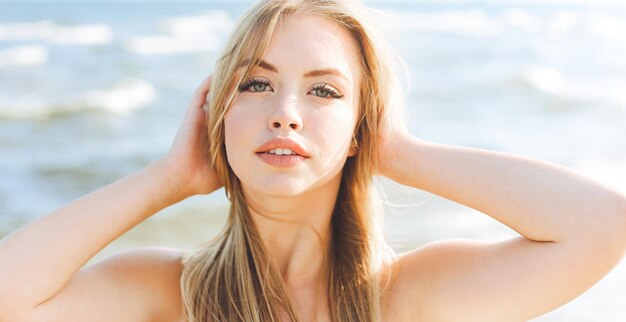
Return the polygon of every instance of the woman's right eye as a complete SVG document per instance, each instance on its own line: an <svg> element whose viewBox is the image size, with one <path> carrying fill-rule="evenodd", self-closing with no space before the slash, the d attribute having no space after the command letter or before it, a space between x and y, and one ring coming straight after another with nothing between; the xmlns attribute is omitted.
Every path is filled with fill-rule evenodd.
<svg viewBox="0 0 626 322"><path fill-rule="evenodd" d="M270 85L271 83L267 80L251 79L249 80L244 82L240 85L238 87L239 92L246 92L244 91L253 92L263 92L267 90L269 87L270 91L272 91Z"/></svg>
<svg viewBox="0 0 626 322"><path fill-rule="evenodd" d="M260 92L264 91L264 90L268 85L260 83L257 83L251 86L254 90L255 91Z"/></svg>

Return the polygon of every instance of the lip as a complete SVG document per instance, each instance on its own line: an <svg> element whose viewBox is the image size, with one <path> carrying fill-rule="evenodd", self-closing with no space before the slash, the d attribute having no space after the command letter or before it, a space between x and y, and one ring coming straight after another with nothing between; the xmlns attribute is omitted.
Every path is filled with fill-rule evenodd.
<svg viewBox="0 0 626 322"><path fill-rule="evenodd" d="M277 137L272 139L264 144L255 151L260 160L271 166L281 168L286 168L293 167L299 164L309 158L308 152L295 140L288 138ZM269 151L275 149L289 149L296 154L286 155L277 155L268 153Z"/></svg>
<svg viewBox="0 0 626 322"><path fill-rule="evenodd" d="M293 152L300 156L305 158L309 158L310 156L304 147L296 141L292 139L288 138L281 137L277 137L268 141L258 148L256 149L255 153L259 154L260 153L264 153L274 149L289 149Z"/></svg>

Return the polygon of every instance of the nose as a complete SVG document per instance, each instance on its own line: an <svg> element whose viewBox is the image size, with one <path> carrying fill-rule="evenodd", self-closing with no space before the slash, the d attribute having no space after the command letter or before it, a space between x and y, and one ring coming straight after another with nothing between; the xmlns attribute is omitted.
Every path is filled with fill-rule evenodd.
<svg viewBox="0 0 626 322"><path fill-rule="evenodd" d="M269 120L269 125L270 129L277 131L290 130L300 131L302 128L302 119L298 111L298 101L295 96L291 96L279 100Z"/></svg>

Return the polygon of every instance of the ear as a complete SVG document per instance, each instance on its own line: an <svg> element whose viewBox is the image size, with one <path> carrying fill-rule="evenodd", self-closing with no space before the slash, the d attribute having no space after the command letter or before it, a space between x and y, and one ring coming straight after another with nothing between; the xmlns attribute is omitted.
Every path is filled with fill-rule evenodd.
<svg viewBox="0 0 626 322"><path fill-rule="evenodd" d="M356 155L358 150L358 143L354 135L353 136L352 141L348 155L348 157L351 157Z"/></svg>

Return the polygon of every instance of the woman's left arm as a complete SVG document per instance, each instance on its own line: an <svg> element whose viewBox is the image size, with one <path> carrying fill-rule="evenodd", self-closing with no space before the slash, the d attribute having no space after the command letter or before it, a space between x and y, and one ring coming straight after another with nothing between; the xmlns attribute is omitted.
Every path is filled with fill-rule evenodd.
<svg viewBox="0 0 626 322"><path fill-rule="evenodd" d="M460 311L472 312L472 304L478 313L490 303L501 305L490 309L495 320L526 319L552 309L570 300L591 286L607 273L621 260L626 248L626 199L624 194L610 189L567 168L546 162L490 151L425 142L404 133L390 136L379 146L379 173L399 183L427 191L483 212L513 229L525 238L487 244L463 242L452 242L426 247L406 256L407 263L413 261L416 272L423 269L427 261L432 272L419 272L428 275L432 281L429 296L436 292L442 295L440 305L445 306L447 301L464 294L473 298L463 302L470 306ZM444 285L451 285L453 280L457 284L446 294ZM544 279L558 271L557 278ZM522 300L526 303L520 306L518 300ZM431 302L431 308L438 305Z"/></svg>

